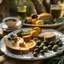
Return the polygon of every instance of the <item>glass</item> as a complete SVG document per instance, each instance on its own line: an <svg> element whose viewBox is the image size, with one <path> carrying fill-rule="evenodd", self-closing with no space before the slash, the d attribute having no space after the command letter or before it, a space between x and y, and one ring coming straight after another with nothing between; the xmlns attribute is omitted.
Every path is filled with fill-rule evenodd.
<svg viewBox="0 0 64 64"><path fill-rule="evenodd" d="M18 7L18 17L20 20L24 20L26 17L26 8L28 7L24 6L20 6L22 7Z"/></svg>
<svg viewBox="0 0 64 64"><path fill-rule="evenodd" d="M50 12L54 19L56 18L56 19L60 17L62 9L62 6L60 5L51 5Z"/></svg>
<svg viewBox="0 0 64 64"><path fill-rule="evenodd" d="M64 4L60 4L62 7L61 17L63 17L64 15Z"/></svg>

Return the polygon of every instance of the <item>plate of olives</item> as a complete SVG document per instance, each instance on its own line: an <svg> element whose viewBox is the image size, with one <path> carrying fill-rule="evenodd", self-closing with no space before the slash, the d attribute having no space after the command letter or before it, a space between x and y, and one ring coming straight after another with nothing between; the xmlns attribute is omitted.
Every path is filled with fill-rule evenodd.
<svg viewBox="0 0 64 64"><path fill-rule="evenodd" d="M23 60L40 60L50 58L62 53L64 50L64 35L61 33L55 30L51 29L46 29L48 30L42 30L43 34L45 32L51 32L55 34L56 36L56 40L52 41L47 41L42 38L43 37L32 38L30 38L36 42L36 46L34 50L33 51L28 53L29 54L19 54L21 55L14 54L10 52L5 48L4 41L5 36L1 39L0 46L1 51L6 55L13 58ZM17 30L8 34L7 36L8 38L11 34L16 35L20 34L21 32L21 36L24 35L25 35L29 32L30 28L22 28L21 30ZM20 38L20 35L19 36Z"/></svg>

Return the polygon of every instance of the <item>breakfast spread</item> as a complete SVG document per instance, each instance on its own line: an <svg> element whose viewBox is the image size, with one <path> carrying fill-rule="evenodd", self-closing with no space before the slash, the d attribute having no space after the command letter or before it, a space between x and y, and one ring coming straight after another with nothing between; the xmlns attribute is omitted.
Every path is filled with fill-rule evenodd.
<svg viewBox="0 0 64 64"><path fill-rule="evenodd" d="M37 26L50 25L62 22L64 22L64 17L60 17L56 19L54 19L52 15L49 13L42 13L38 15L39 14L33 13L35 14L31 14L31 16L26 18L24 22L23 21L23 25L25 25L30 26L28 25L32 26L31 25Z"/></svg>
<svg viewBox="0 0 64 64"><path fill-rule="evenodd" d="M8 37L5 37L4 40L5 46L8 51L15 54L27 54L31 52L33 53L31 54L35 57L38 57L39 54L44 55L45 53L50 51L57 52L58 48L62 46L62 42L60 38L56 38L56 34L53 32L42 32L44 31L40 29L42 28L36 27L32 28L29 28L31 29L27 32L26 32L22 30L20 30L20 31L15 34L17 35L12 34Z"/></svg>

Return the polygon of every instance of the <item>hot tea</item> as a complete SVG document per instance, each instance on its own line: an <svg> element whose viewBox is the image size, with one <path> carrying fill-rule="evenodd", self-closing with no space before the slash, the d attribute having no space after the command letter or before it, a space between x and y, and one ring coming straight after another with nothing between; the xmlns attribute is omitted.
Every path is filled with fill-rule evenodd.
<svg viewBox="0 0 64 64"><path fill-rule="evenodd" d="M62 8L61 10L62 7L58 5L52 5L50 11L50 12L54 19L55 18L59 18L61 14L61 12Z"/></svg>

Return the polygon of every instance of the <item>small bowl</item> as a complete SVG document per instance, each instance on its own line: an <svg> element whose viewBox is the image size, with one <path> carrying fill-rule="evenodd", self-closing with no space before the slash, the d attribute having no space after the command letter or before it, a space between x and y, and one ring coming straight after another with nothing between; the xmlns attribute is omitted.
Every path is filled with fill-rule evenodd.
<svg viewBox="0 0 64 64"><path fill-rule="evenodd" d="M7 17L3 19L3 22L10 28L15 27L17 23L19 20L18 18L14 17Z"/></svg>

